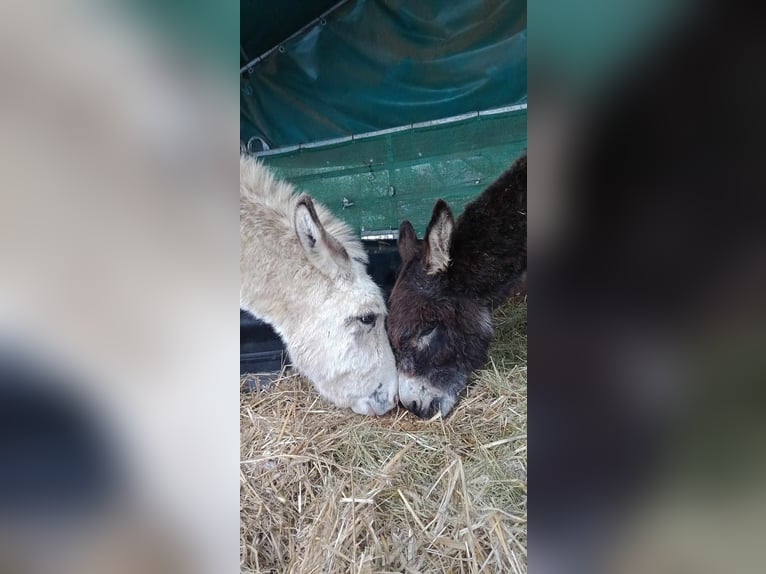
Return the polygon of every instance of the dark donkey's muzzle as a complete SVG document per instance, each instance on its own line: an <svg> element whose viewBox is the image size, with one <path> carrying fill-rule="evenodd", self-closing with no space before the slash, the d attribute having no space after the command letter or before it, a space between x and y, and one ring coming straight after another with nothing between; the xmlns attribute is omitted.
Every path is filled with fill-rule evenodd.
<svg viewBox="0 0 766 574"><path fill-rule="evenodd" d="M444 417L451 411L457 401L457 395L450 390L442 390L435 387L424 377L415 377L399 372L399 401L406 409L421 418L430 418L439 413Z"/></svg>

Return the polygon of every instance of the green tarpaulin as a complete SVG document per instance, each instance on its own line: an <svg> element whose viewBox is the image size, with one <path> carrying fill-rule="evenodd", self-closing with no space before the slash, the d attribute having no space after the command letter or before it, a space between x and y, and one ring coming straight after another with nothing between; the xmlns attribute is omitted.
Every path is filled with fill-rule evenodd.
<svg viewBox="0 0 766 574"><path fill-rule="evenodd" d="M241 76L241 98L242 139L261 136L272 148L340 137L526 102L526 2L515 0L348 0L295 36L273 46L263 59L251 65ZM269 29L265 22L278 22L273 8L255 7L244 1L241 17L258 22L257 28ZM292 4L310 17L310 3L279 2L279 12L290 16ZM249 49L262 49L266 44L262 41ZM249 53L252 60L262 55Z"/></svg>

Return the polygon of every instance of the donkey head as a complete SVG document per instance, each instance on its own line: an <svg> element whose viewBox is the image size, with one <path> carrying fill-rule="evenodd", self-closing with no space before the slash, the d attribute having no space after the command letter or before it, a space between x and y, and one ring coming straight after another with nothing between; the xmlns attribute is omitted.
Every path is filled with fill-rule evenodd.
<svg viewBox="0 0 766 574"><path fill-rule="evenodd" d="M418 244L413 226L407 220L400 225L398 244L402 264L389 300L389 313L387 329L399 370L399 398L404 407L424 419L440 412L444 417L457 402L458 395L466 386L469 375L484 361L492 331L489 308L480 301L455 292L449 287L450 249L455 223L451 212L445 201L437 200L422 246Z"/></svg>
<svg viewBox="0 0 766 574"><path fill-rule="evenodd" d="M381 291L366 272L366 256L360 245L352 258L343 243L324 227L316 210L325 210L320 206L315 207L310 197L302 194L295 206L294 223L296 234L308 260L321 273L313 284L305 286L303 312L300 318L301 328L289 338L289 351L295 365L312 382L323 397L342 408L349 408L360 414L381 415L396 406L397 376L395 361L385 330L386 307Z"/></svg>

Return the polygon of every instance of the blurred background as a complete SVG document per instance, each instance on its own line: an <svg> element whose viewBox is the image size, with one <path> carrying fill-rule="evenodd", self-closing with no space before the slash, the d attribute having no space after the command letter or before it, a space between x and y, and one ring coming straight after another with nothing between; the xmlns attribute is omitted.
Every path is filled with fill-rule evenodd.
<svg viewBox="0 0 766 574"><path fill-rule="evenodd" d="M238 281L237 186L235 141L237 96L233 70L226 67L237 51L238 3L210 1L142 3L73 1L11 2L0 6L0 414L0 572L225 572L238 568L238 418L236 299Z"/></svg>
<svg viewBox="0 0 766 574"><path fill-rule="evenodd" d="M529 180L530 196L529 349L529 572L754 572L763 570L766 422L764 415L766 246L764 220L764 117L766 37L750 6L743 2L557 2L529 5Z"/></svg>

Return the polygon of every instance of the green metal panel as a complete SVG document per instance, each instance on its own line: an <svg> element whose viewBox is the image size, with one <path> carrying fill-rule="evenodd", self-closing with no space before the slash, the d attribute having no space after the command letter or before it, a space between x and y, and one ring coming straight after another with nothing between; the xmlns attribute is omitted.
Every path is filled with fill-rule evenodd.
<svg viewBox="0 0 766 574"><path fill-rule="evenodd" d="M478 194L515 160L527 146L527 115L526 104L498 111L471 114L462 118L411 126L394 131L344 139L340 141L312 144L260 154L261 159L281 176L326 205L335 214L347 222L363 237L373 231L396 230L402 220L410 220L421 238L430 217L432 208L437 197L446 200L457 217L465 204Z"/></svg>

